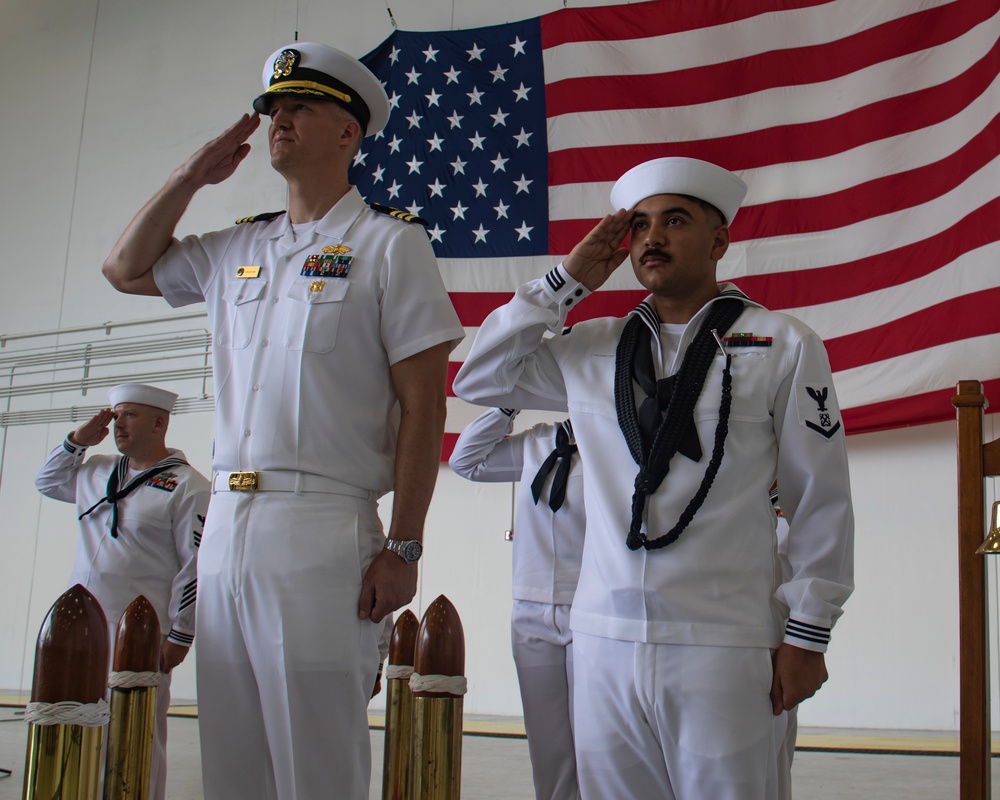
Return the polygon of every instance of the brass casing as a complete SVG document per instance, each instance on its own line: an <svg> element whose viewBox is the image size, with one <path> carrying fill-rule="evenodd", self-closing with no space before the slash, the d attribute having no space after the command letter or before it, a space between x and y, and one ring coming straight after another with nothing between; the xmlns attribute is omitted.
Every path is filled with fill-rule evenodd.
<svg viewBox="0 0 1000 800"><path fill-rule="evenodd" d="M412 778L412 800L459 800L461 793L461 777L463 710L463 697L427 697L418 695L413 697L413 742L411 774Z"/></svg>
<svg viewBox="0 0 1000 800"><path fill-rule="evenodd" d="M412 731L413 713L413 698L407 679L389 679L387 683L387 698L385 726L382 791L382 800L410 800Z"/></svg>
<svg viewBox="0 0 1000 800"><path fill-rule="evenodd" d="M23 800L98 800L101 771L101 753L105 728L74 725L37 725L30 722L29 729L24 784Z"/></svg>
<svg viewBox="0 0 1000 800"><path fill-rule="evenodd" d="M150 786L151 768L156 712L157 686L112 690L104 791L104 800L148 800Z"/></svg>

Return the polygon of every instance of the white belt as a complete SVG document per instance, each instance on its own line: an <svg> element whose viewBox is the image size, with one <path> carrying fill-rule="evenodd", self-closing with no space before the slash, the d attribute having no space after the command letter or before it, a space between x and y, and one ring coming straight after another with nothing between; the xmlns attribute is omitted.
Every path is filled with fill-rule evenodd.
<svg viewBox="0 0 1000 800"><path fill-rule="evenodd" d="M373 501L378 499L378 493L372 490L366 490L329 478L313 474L294 471L270 471L218 472L213 476L213 493L224 492L292 492L297 494L308 493L319 493L345 495Z"/></svg>

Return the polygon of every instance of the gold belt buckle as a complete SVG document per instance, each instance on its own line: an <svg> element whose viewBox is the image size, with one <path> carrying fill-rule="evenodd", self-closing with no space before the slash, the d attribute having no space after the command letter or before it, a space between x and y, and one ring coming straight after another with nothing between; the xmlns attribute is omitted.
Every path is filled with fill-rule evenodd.
<svg viewBox="0 0 1000 800"><path fill-rule="evenodd" d="M234 472L229 474L229 485L230 491L247 492L257 491L258 487L258 476L257 472Z"/></svg>

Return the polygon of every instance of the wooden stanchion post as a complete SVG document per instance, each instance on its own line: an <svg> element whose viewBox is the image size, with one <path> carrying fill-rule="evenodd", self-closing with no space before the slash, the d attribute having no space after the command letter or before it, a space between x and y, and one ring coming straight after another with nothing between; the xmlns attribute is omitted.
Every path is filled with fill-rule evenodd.
<svg viewBox="0 0 1000 800"><path fill-rule="evenodd" d="M979 381L960 381L952 401L956 409L958 434L958 546L960 689L960 800L988 800L991 796L991 753L987 581L985 557L975 554L985 535L984 513L983 416L986 400Z"/></svg>

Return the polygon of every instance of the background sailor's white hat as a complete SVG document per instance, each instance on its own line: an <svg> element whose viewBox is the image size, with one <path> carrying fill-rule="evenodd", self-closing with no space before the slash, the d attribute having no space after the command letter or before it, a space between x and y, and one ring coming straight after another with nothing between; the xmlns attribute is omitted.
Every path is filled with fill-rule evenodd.
<svg viewBox="0 0 1000 800"><path fill-rule="evenodd" d="M151 406L172 413L178 394L154 386L136 383L124 383L111 388L108 393L109 404L112 409L121 403L133 403Z"/></svg>
<svg viewBox="0 0 1000 800"><path fill-rule="evenodd" d="M645 198L661 194L688 195L707 202L716 207L725 217L726 223L731 223L747 192L747 185L736 175L712 163L696 159L681 157L664 157L642 163L627 171L613 186L610 197L614 209L629 209Z"/></svg>
<svg viewBox="0 0 1000 800"><path fill-rule="evenodd" d="M360 121L366 137L382 130L388 119L390 107L384 88L371 71L355 58L344 52L324 44L312 42L293 42L277 50L268 57L263 66L262 80L265 91L254 100L252 107L261 114L268 114L269 98L278 95L297 95L330 100L349 110Z"/></svg>

